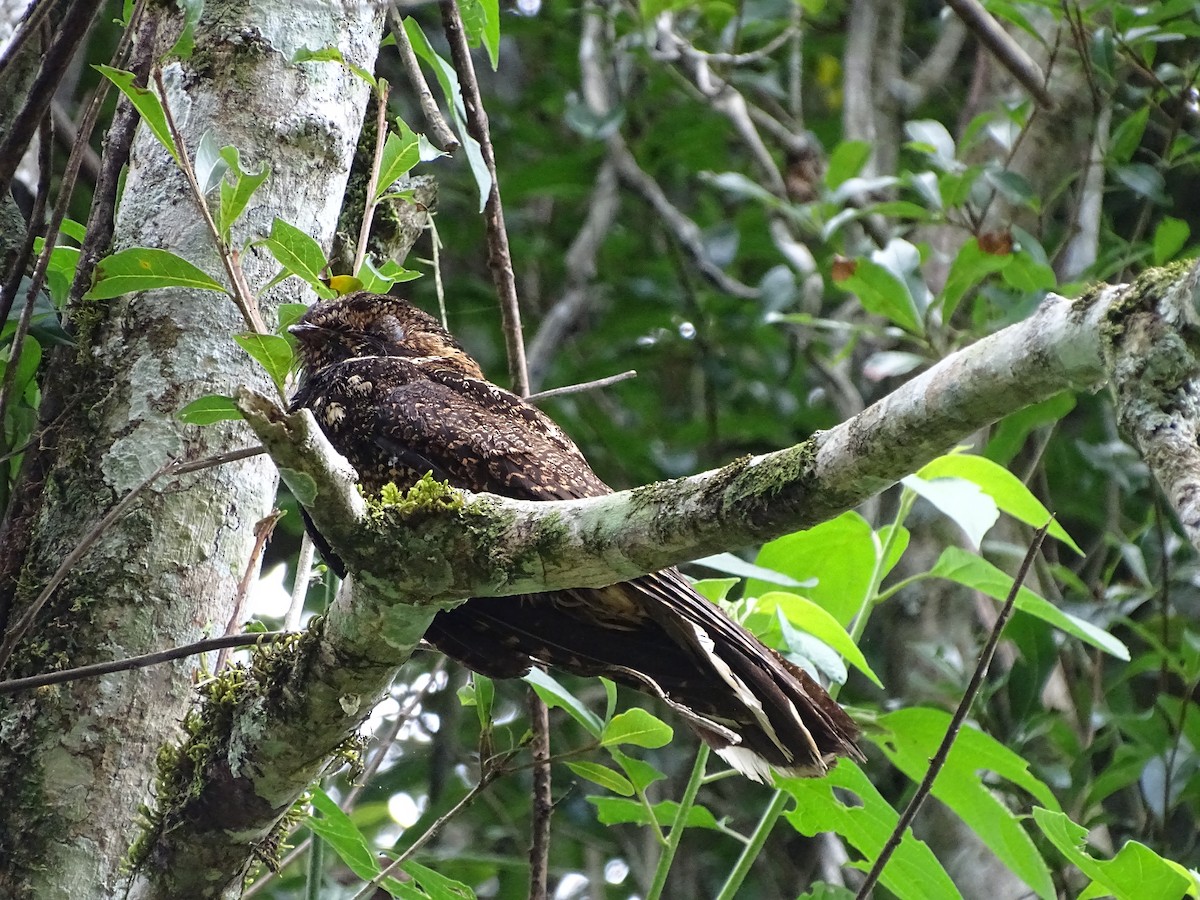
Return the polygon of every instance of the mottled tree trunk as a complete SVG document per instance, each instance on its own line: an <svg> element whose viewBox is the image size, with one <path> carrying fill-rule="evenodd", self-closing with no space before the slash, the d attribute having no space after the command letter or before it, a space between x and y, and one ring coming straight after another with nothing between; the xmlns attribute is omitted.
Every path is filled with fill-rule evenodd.
<svg viewBox="0 0 1200 900"><path fill-rule="evenodd" d="M231 302L217 294L162 289L109 301L82 301L73 312L78 348L63 353L47 387L47 403L66 410L12 615L19 618L66 555L116 502L170 460L194 460L256 443L240 422L200 428L181 424L175 413L194 398L247 384L274 390L230 335L246 328ZM372 70L384 12L380 4L351 1L322 5L206 2L191 58L163 63L167 99L192 154L203 133L239 148L246 169L269 165L272 172L234 233L241 242L265 235L277 214L329 246L369 89L339 63L292 63L298 49L335 46L355 65ZM138 805L149 800L158 748L173 738L193 697L194 660L4 698L0 706L0 780L7 788L0 818L0 896L90 898L121 894L119 864L138 831ZM268 459L261 457L152 484L73 569L18 647L5 674L18 675L138 654L224 631L254 538L254 525L271 508L277 477ZM220 278L221 266L183 177L160 145L142 128L135 143L117 220L116 245L168 248ZM275 271L264 251L250 247L242 256L251 286L262 286ZM267 318L276 301L301 299L294 279L271 293Z"/></svg>

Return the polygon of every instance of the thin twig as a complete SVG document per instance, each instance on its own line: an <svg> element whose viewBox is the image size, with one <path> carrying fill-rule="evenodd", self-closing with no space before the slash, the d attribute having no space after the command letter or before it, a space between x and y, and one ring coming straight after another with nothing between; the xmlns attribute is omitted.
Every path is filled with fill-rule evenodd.
<svg viewBox="0 0 1200 900"><path fill-rule="evenodd" d="M1046 77L1037 64L977 0L946 0L946 3L994 56L1030 93L1041 107L1048 110L1054 108L1054 102L1046 87Z"/></svg>
<svg viewBox="0 0 1200 900"><path fill-rule="evenodd" d="M376 145L366 188L366 197L352 270L352 274L357 274L363 265L370 236L371 225L377 205L376 193L385 144L388 135L387 114L387 106L389 93L387 81L379 79L376 97Z"/></svg>
<svg viewBox="0 0 1200 900"><path fill-rule="evenodd" d="M289 607L284 619L284 627L288 629L295 629L299 627L308 591L310 586L315 546L307 529L305 529L296 565L296 569Z"/></svg>
<svg viewBox="0 0 1200 900"><path fill-rule="evenodd" d="M57 100L51 103L51 114L55 132L55 138L68 152L72 151L82 131L66 110ZM99 154L84 139L80 167L90 184L94 185L98 180L101 162Z"/></svg>
<svg viewBox="0 0 1200 900"><path fill-rule="evenodd" d="M392 875L435 835L439 832L442 827L461 811L471 804L503 772L499 767L493 768L489 766L480 779L454 806L432 823L426 831L396 859L373 878L358 892L352 896L350 900L362 900L373 895L382 880Z"/></svg>
<svg viewBox="0 0 1200 900"><path fill-rule="evenodd" d="M178 463L173 460L163 464L144 480L134 487L87 533L64 559L37 597L21 617L12 625L0 646L0 671L4 668L17 644L29 629L54 592L75 565L107 530L115 522L127 512L139 495L163 476L168 474L175 476L210 467L263 452L261 448L251 448L191 462Z"/></svg>
<svg viewBox="0 0 1200 900"><path fill-rule="evenodd" d="M584 392L607 387L638 376L636 370L628 370L621 373L603 378L581 383L554 388L528 395L525 399L531 403L537 404L550 398Z"/></svg>
<svg viewBox="0 0 1200 900"><path fill-rule="evenodd" d="M446 657L442 656L430 671L427 683L421 690L409 692L393 720L377 738L378 746L359 779L355 782L339 805L343 811L350 812L381 766L404 725L411 719L420 703L437 685L437 676L446 668ZM265 885L303 855L313 843L311 834L298 844L273 868L269 870L242 894L243 900L247 900L263 890Z"/></svg>
<svg viewBox="0 0 1200 900"><path fill-rule="evenodd" d="M179 167L187 181L195 202L209 231L229 279L233 300L244 320L252 331L259 334L268 334L269 330L263 322L256 298L246 282L244 275L232 252L223 239L212 215L190 159L183 136L176 124L168 102L161 70L156 68L153 73L167 125L178 154Z"/></svg>
<svg viewBox="0 0 1200 900"><path fill-rule="evenodd" d="M408 38L401 15L394 2L389 5L388 12L389 23L396 41L397 50L409 84L416 96L424 119L427 135L432 143L445 153L452 155L462 146L443 116L421 70L419 61Z"/></svg>
<svg viewBox="0 0 1200 900"><path fill-rule="evenodd" d="M278 631L276 632L246 633L207 639L181 646L133 657L0 682L0 695L56 684L97 677L115 672L135 670L191 656L204 654L215 650L274 642L292 636L292 632Z"/></svg>
<svg viewBox="0 0 1200 900"><path fill-rule="evenodd" d="M485 219L488 237L488 263L499 298L503 328L506 340L510 374L514 392L522 396L529 394L529 388L524 346L521 337L521 319L496 167L494 150L491 142L487 115L483 105L466 35L456 3L452 0L440 0L439 5L446 37L450 46L452 62L458 76L469 132L479 145L481 154L491 177L491 186L485 210Z"/></svg>
<svg viewBox="0 0 1200 900"><path fill-rule="evenodd" d="M260 570L262 555L276 525L284 514L282 510L274 509L266 516L257 522L254 527L255 541L236 591L229 620L225 630L225 637L238 633L240 629L240 620L244 614L249 591L253 580ZM219 652L213 671L220 673L229 659L229 651L227 647Z"/></svg>
<svg viewBox="0 0 1200 900"><path fill-rule="evenodd" d="M1005 602L998 615L964 694L950 721L946 734L930 762L930 766L913 796L898 820L856 895L856 900L866 900L877 883L889 859L899 846L904 834L929 794L938 775L948 759L948 755L981 688L999 643L1002 632L1013 611L1017 597L1047 533L1053 522L1051 517L1034 535Z"/></svg>
<svg viewBox="0 0 1200 900"><path fill-rule="evenodd" d="M531 841L529 852L530 870L528 900L547 900L548 864L552 803L548 707L533 690L528 690L527 697L532 734L530 746L533 763L532 772L533 783Z"/></svg>

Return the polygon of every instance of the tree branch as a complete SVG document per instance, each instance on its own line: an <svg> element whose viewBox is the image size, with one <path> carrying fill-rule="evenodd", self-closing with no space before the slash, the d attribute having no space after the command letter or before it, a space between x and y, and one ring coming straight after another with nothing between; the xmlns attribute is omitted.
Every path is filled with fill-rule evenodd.
<svg viewBox="0 0 1200 900"><path fill-rule="evenodd" d="M498 596L611 583L721 550L752 544L818 523L861 503L990 422L1065 390L1095 390L1114 374L1125 420L1180 507L1194 541L1200 533L1200 461L1194 434L1167 417L1172 397L1196 394L1200 369L1189 349L1200 342L1194 305L1198 272L1176 268L1151 272L1130 286L1101 287L1074 301L1051 295L1030 318L959 351L847 422L792 448L731 463L722 469L603 497L567 502L525 502L459 492L426 481L402 503L363 500L343 459L335 455L307 410L287 415L271 400L243 389L238 404L321 532L350 569L349 587L292 652L245 679L225 734L204 736L206 780L198 792L160 815L161 825L148 860L178 876L183 868L234 873L324 766L333 750L369 711L439 608L469 596ZM217 896L217 886L187 880L187 896ZM1191 451L1183 461L1165 459L1191 433ZM1137 393L1143 383L1156 392L1148 401ZM220 828L213 828L212 810L223 810Z"/></svg>

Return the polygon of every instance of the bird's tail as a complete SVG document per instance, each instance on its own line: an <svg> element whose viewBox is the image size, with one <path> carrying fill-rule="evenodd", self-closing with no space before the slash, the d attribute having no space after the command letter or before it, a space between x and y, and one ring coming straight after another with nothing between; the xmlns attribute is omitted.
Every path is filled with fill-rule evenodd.
<svg viewBox="0 0 1200 900"><path fill-rule="evenodd" d="M837 756L859 757L856 724L809 674L765 646L696 592L681 574L672 569L603 588L573 590L515 598L474 599L437 617L426 637L440 649L478 672L503 677L520 676L533 662L583 675L602 675L661 698L736 770L757 781L770 782L772 768L785 775L816 776L824 774Z"/></svg>

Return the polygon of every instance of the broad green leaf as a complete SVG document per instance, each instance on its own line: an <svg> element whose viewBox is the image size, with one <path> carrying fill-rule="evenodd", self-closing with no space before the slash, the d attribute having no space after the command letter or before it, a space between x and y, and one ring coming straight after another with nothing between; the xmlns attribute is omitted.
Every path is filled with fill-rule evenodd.
<svg viewBox="0 0 1200 900"><path fill-rule="evenodd" d="M664 722L643 709L635 707L617 715L605 725L601 738L601 746L623 745L628 744L652 749L664 746L673 739L673 729Z"/></svg>
<svg viewBox="0 0 1200 900"><path fill-rule="evenodd" d="M472 672L470 680L458 690L457 696L463 706L475 707L480 727L486 729L491 725L492 713L495 692L494 684L489 677Z"/></svg>
<svg viewBox="0 0 1200 900"><path fill-rule="evenodd" d="M622 796L629 797L635 793L634 787L627 778L610 768L596 763L588 762L568 762L566 766L577 775Z"/></svg>
<svg viewBox="0 0 1200 900"><path fill-rule="evenodd" d="M419 57L432 67L448 103L464 151L479 191L479 212L483 211L492 189L492 177L482 156L478 142L470 135L456 71L435 52L417 22L411 17L406 17L403 23L411 45Z"/></svg>
<svg viewBox="0 0 1200 900"><path fill-rule="evenodd" d="M177 416L180 420L188 424L204 426L220 421L242 419L242 414L231 397L220 395L206 395L193 401L178 411Z"/></svg>
<svg viewBox="0 0 1200 900"><path fill-rule="evenodd" d="M948 547L943 552L930 574L962 584L1000 601L1005 601L1013 583L1013 578L987 561L960 548ZM1119 659L1130 660L1129 651L1125 644L1107 632L1088 622L1062 611L1029 589L1022 586L1015 601L1015 608L1040 619Z"/></svg>
<svg viewBox="0 0 1200 900"><path fill-rule="evenodd" d="M882 683L870 667L862 653L842 626L828 611L810 600L790 592L772 591L759 597L757 608L769 612L778 609L794 626L817 637L843 656L882 689Z"/></svg>
<svg viewBox="0 0 1200 900"><path fill-rule="evenodd" d="M1038 293L1054 289L1057 285L1057 277L1050 265L1037 259L1034 254L1019 249L1012 257L1011 264L1004 268L1001 273L1004 282L1018 290L1030 293Z"/></svg>
<svg viewBox="0 0 1200 900"><path fill-rule="evenodd" d="M864 141L843 141L836 146L830 154L825 174L825 183L831 189L835 189L848 179L859 175L870 156L872 149L871 143Z"/></svg>
<svg viewBox="0 0 1200 900"><path fill-rule="evenodd" d="M992 772L1029 792L1041 803L1057 809L1058 805L1049 787L1031 774L1026 761L991 737L968 725L960 731L933 786L933 795L949 806L1013 872L1044 900L1053 900L1055 891L1049 870L1014 812L1002 803L981 776L982 772ZM878 719L884 733L872 738L892 763L915 783L925 776L931 759L945 735L952 716L942 710L927 708L911 708L885 714Z"/></svg>
<svg viewBox="0 0 1200 900"><path fill-rule="evenodd" d="M589 795L585 798L596 807L598 820L604 825L623 824L633 824L648 825L653 819L661 828L673 825L680 805L675 801L663 801L656 804L649 811L640 801L615 797ZM719 830L720 826L712 812L699 804L695 804L689 810L683 827L698 827Z"/></svg>
<svg viewBox="0 0 1200 900"><path fill-rule="evenodd" d="M324 254L315 240L305 232L277 217L273 221L270 236L255 243L265 247L283 267L287 273L295 275L307 282L322 299L331 299L336 293L321 282L320 276L327 264Z"/></svg>
<svg viewBox="0 0 1200 900"><path fill-rule="evenodd" d="M250 333L242 333L234 336L234 340L265 369L279 389L283 389L285 380L293 360L293 350L288 341L279 335Z"/></svg>
<svg viewBox="0 0 1200 900"><path fill-rule="evenodd" d="M807 530L782 537L763 546L755 561L756 565L781 573L801 583L810 582L815 578L817 583L803 592L826 610L843 626L847 626L859 608L870 586L879 547L869 524L857 512L847 512L836 518ZM757 579L748 579L745 590L746 596L758 596L779 589L777 584Z"/></svg>
<svg viewBox="0 0 1200 900"><path fill-rule="evenodd" d="M420 160L417 135L411 131L401 118L396 120L401 133L389 132L385 141L380 167L380 172L373 199L377 200L388 191L394 182L413 168Z"/></svg>
<svg viewBox="0 0 1200 900"><path fill-rule="evenodd" d="M902 479L903 485L926 500L956 523L964 532L974 549L979 550L985 535L999 519L999 511L995 501L971 481L956 477L940 477L928 479L915 474Z"/></svg>
<svg viewBox="0 0 1200 900"><path fill-rule="evenodd" d="M308 308L306 304L300 303L281 303L276 309L277 321L276 331L282 336L286 336L288 328L302 317Z"/></svg>
<svg viewBox="0 0 1200 900"><path fill-rule="evenodd" d="M852 274L835 280L839 288L856 294L867 311L886 318L916 335L924 332L914 300L906 284L880 264L869 259L861 258L854 261Z"/></svg>
<svg viewBox="0 0 1200 900"><path fill-rule="evenodd" d="M1110 894L1120 900L1143 900L1148 897L1157 900L1178 900L1197 887L1195 877L1177 863L1165 859L1137 841L1128 841L1112 860L1097 860L1086 850L1087 829L1073 822L1065 813L1034 807L1033 818L1042 832L1069 861L1100 886L1099 890L1090 889L1080 896L1096 897Z"/></svg>
<svg viewBox="0 0 1200 900"><path fill-rule="evenodd" d="M498 63L500 25L498 0L462 0L459 4L462 18L471 46L475 46L482 43L487 52L492 70L497 71Z"/></svg>
<svg viewBox="0 0 1200 900"><path fill-rule="evenodd" d="M905 123L905 132L914 148L930 154L935 161L938 168L952 169L956 167L956 152L954 140L947 128L938 120L914 120Z"/></svg>
<svg viewBox="0 0 1200 900"><path fill-rule="evenodd" d="M983 456L964 453L951 453L935 459L918 471L917 475L926 480L949 477L965 479L975 484L990 497L1003 512L1032 527L1041 528L1050 518L1049 511L1018 478L1002 466ZM1048 533L1066 544L1082 556L1082 551L1056 519L1051 525Z"/></svg>
<svg viewBox="0 0 1200 900"><path fill-rule="evenodd" d="M369 254L364 260L363 266L358 270L357 277L362 283L362 289L376 293L387 293L394 284L410 281L422 277L422 273L407 269L391 260L386 260L381 266L377 266Z"/></svg>
<svg viewBox="0 0 1200 900"><path fill-rule="evenodd" d="M720 603L726 600L727 593L742 580L737 578L728 578L726 579L706 579L695 581L691 584L695 590L707 599L715 603Z"/></svg>
<svg viewBox="0 0 1200 900"><path fill-rule="evenodd" d="M264 162L258 173L248 173L242 169L239 150L233 146L226 146L220 150L220 157L227 165L233 176L233 183L223 178L220 183L220 203L218 213L218 226L223 238L228 242L231 227L242 214L254 193L270 174L270 166Z"/></svg>
<svg viewBox="0 0 1200 900"><path fill-rule="evenodd" d="M952 264L940 297L944 320L948 322L951 318L963 296L970 290L980 284L991 274L1007 267L1013 259L1012 254L995 254L986 252L980 248L977 238L971 236L958 251Z"/></svg>
<svg viewBox="0 0 1200 900"><path fill-rule="evenodd" d="M777 778L778 786L795 798L796 804L785 816L798 833L811 837L825 831L835 831L858 851L866 860L852 864L865 870L878 855L898 822L898 815L857 765L844 758L824 778ZM901 900L961 900L961 896L941 865L925 843L916 839L908 829L881 876L881 883Z"/></svg>
<svg viewBox="0 0 1200 900"><path fill-rule="evenodd" d="M614 747L605 748L610 756L621 766L629 780L636 790L645 790L651 783L666 778L665 774L644 760L629 756Z"/></svg>
<svg viewBox="0 0 1200 900"><path fill-rule="evenodd" d="M531 685L547 706L562 708L594 736L599 738L604 728L603 722L578 699L550 675L537 667L533 667L522 679Z"/></svg>
<svg viewBox="0 0 1200 900"><path fill-rule="evenodd" d="M1184 246L1190 235L1190 227L1185 221L1167 216L1163 218L1155 230L1153 241L1153 261L1155 265L1161 265L1172 260Z"/></svg>
<svg viewBox="0 0 1200 900"><path fill-rule="evenodd" d="M152 90L134 85L135 74L115 68L105 65L95 65L95 69L111 81L130 101L150 130L177 163L181 162L178 150L172 137L161 100Z"/></svg>
<svg viewBox="0 0 1200 900"><path fill-rule="evenodd" d="M159 288L177 287L226 293L223 286L197 267L173 253L162 249L134 247L121 251L103 259L96 266L95 279L92 289L85 295L86 299L109 299L123 295Z"/></svg>
<svg viewBox="0 0 1200 900"><path fill-rule="evenodd" d="M984 450L984 454L990 459L1003 465L1015 457L1032 431L1058 421L1075 407L1076 401L1073 393L1065 391L1046 400L1023 409L1005 418L994 428L992 436ZM1054 536L1059 537L1053 530Z"/></svg>
<svg viewBox="0 0 1200 900"><path fill-rule="evenodd" d="M354 874L365 881L375 878L381 869L375 853L362 833L344 811L320 788L313 787L311 804L322 816L307 816L304 823L331 846L341 859ZM386 877L381 883L390 893L402 886L394 879Z"/></svg>

